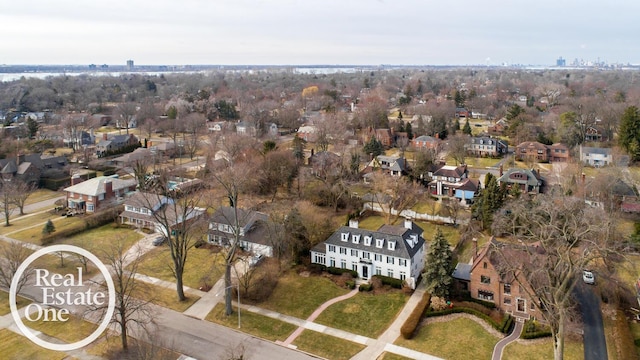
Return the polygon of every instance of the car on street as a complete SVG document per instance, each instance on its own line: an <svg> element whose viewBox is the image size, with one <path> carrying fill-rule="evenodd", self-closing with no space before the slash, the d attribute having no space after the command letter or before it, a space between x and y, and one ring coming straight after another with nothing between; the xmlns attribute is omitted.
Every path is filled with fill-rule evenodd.
<svg viewBox="0 0 640 360"><path fill-rule="evenodd" d="M583 275L582 275L584 283L593 285L594 283L595 285L595 278L594 273L588 270L583 270Z"/></svg>

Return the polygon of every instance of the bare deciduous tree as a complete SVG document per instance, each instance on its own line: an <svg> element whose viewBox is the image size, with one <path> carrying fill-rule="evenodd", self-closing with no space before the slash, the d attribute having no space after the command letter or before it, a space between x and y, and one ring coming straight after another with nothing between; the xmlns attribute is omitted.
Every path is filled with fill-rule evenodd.
<svg viewBox="0 0 640 360"><path fill-rule="evenodd" d="M8 244L3 244L0 248L0 286L7 289L11 286L12 279L16 273L18 268L31 253L31 251L25 247L19 242L15 241ZM16 293L20 293L21 289L29 280L31 278L32 272L27 270L23 274L19 281L16 289Z"/></svg>
<svg viewBox="0 0 640 360"><path fill-rule="evenodd" d="M615 223L603 210L586 205L582 200L568 197L552 197L548 195L541 195L532 199L521 198L508 204L496 217L493 224L493 233L499 236L509 235L522 243L518 250L527 256L516 256L511 252L499 251L504 267L499 271L520 274L516 277L529 297L541 307L541 314L550 327L553 336L554 358L558 360L563 359L566 325L571 316L573 289L580 280L582 269L596 266L615 252L618 240L614 231Z"/></svg>
<svg viewBox="0 0 640 360"><path fill-rule="evenodd" d="M396 222L403 210L409 209L419 201L421 190L419 185L415 182L409 180L405 177L396 177L380 172L376 172L373 176L373 190L376 195L375 198L383 212L386 224L392 224Z"/></svg>

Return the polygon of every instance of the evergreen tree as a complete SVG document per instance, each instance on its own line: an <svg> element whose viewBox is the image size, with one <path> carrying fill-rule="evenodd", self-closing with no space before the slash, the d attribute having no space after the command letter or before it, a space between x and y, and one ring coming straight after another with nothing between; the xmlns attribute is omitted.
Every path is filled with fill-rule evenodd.
<svg viewBox="0 0 640 360"><path fill-rule="evenodd" d="M304 160L304 150L306 146L306 141L298 136L297 132L292 141L292 148L293 154L299 164L300 163Z"/></svg>
<svg viewBox="0 0 640 360"><path fill-rule="evenodd" d="M365 154L371 154L374 158L380 155L384 152L384 148L380 141L379 141L373 136L372 135L369 142L364 146L363 150Z"/></svg>
<svg viewBox="0 0 640 360"><path fill-rule="evenodd" d="M29 138L30 139L34 139L36 136L39 129L39 125L37 121L31 118L30 117L27 121L27 127Z"/></svg>
<svg viewBox="0 0 640 360"><path fill-rule="evenodd" d="M465 124L463 128L463 133L469 135L473 134L472 133L472 130L470 126L469 120L467 118Z"/></svg>
<svg viewBox="0 0 640 360"><path fill-rule="evenodd" d="M426 258L426 264L424 276L427 286L427 290L434 296L445 298L449 297L450 288L453 282L452 273L453 269L452 264L452 251L448 242L438 227L436 234L429 248Z"/></svg>
<svg viewBox="0 0 640 360"><path fill-rule="evenodd" d="M408 139L412 139L413 138L413 134L412 127L410 122L407 122L405 126L405 131L407 134Z"/></svg>
<svg viewBox="0 0 640 360"><path fill-rule="evenodd" d="M619 134L619 143L632 158L635 161L640 160L640 110L635 106L631 106L627 108L622 116Z"/></svg>
<svg viewBox="0 0 640 360"><path fill-rule="evenodd" d="M55 231L55 227L52 221L49 219L46 223L42 231L42 235L46 235L50 234Z"/></svg>

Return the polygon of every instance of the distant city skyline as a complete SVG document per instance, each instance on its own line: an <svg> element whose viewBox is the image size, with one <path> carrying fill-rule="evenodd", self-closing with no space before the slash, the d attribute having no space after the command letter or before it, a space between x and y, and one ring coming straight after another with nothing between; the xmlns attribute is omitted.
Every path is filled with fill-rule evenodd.
<svg viewBox="0 0 640 360"><path fill-rule="evenodd" d="M401 65L554 65L559 57L565 58L567 66L577 60L613 64L640 64L640 45L635 38L640 26L636 18L640 10L640 3L618 0L608 2L557 0L542 0L535 2L498 0L449 2L424 0L377 1L240 0L205 1L201 0L114 0L110 2L87 2L60 0L54 2L25 0L0 4L0 64L69 64L126 65L127 60L133 60L136 65L180 65L184 64L271 65L345 64L356 65L392 64Z"/></svg>

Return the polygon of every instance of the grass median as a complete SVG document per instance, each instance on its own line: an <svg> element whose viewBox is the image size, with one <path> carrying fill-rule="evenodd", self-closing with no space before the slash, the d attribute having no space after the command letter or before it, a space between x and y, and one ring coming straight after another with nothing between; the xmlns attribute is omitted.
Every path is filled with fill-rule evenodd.
<svg viewBox="0 0 640 360"><path fill-rule="evenodd" d="M301 350L329 359L336 360L346 360L351 358L364 349L364 345L359 344L343 339L310 330L304 330L296 339L292 344L295 345Z"/></svg>
<svg viewBox="0 0 640 360"><path fill-rule="evenodd" d="M284 341L298 326L275 319L248 311L241 310L240 318L241 320L241 326L240 331L254 335L258 337L272 341ZM212 311L207 315L206 320L212 322L231 328L238 329L238 319L237 308L233 306L233 314L229 316L225 316L225 307L224 303L218 303ZM221 301L224 299L221 294Z"/></svg>

